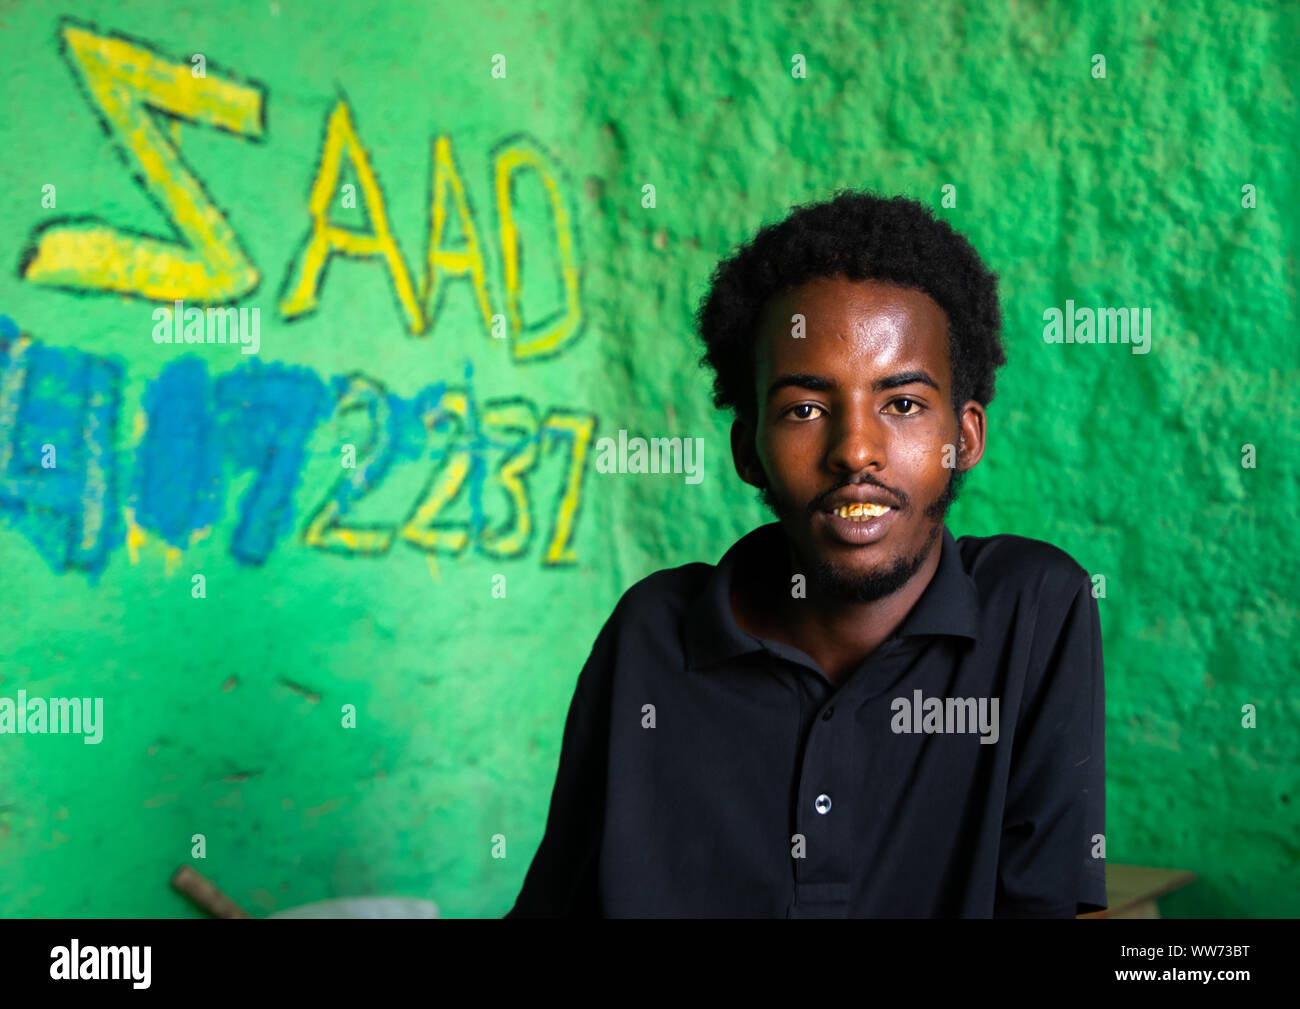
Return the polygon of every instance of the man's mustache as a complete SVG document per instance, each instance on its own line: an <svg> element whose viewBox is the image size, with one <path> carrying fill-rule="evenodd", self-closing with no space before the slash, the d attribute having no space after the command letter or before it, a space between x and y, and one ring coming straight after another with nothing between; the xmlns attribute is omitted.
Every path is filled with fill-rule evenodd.
<svg viewBox="0 0 1300 1009"><path fill-rule="evenodd" d="M875 487L893 496L898 503L899 511L908 507L909 498L900 491L874 480L860 480L840 484L828 490L813 500L807 507L807 513L810 517L823 510L827 499L840 490L848 487L865 486Z"/></svg>

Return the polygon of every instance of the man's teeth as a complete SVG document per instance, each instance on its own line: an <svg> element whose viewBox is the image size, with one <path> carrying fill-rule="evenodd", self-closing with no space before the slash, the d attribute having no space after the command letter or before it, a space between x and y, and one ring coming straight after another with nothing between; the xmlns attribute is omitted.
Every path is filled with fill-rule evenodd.
<svg viewBox="0 0 1300 1009"><path fill-rule="evenodd" d="M862 503L841 507L834 510L834 514L842 518L858 521L863 521L883 515L890 510L889 506L880 505L871 503Z"/></svg>

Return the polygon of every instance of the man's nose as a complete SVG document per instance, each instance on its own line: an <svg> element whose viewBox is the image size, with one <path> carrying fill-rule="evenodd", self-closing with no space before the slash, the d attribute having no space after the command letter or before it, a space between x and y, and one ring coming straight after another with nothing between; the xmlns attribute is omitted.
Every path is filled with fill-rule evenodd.
<svg viewBox="0 0 1300 1009"><path fill-rule="evenodd" d="M853 472L871 468L882 470L887 466L885 430L880 418L874 412L870 404L859 404L841 408L832 426L832 440L827 461L833 469Z"/></svg>

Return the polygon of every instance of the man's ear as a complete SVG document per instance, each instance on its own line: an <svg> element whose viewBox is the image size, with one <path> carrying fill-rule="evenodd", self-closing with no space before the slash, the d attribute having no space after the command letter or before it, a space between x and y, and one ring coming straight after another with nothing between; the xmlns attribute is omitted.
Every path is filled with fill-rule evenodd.
<svg viewBox="0 0 1300 1009"><path fill-rule="evenodd" d="M970 400L963 407L959 423L958 469L962 472L972 469L982 458L985 448L987 417L984 409L976 400Z"/></svg>
<svg viewBox="0 0 1300 1009"><path fill-rule="evenodd" d="M730 440L734 466L741 480L750 485L759 488L765 487L766 479L755 449L755 430L752 424L738 416L733 422L730 434Z"/></svg>

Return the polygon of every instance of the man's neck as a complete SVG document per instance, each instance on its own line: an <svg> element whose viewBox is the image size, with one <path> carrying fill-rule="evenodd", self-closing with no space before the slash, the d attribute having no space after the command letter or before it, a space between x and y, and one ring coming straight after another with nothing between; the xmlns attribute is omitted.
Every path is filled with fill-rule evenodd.
<svg viewBox="0 0 1300 1009"><path fill-rule="evenodd" d="M836 686L898 628L932 580L941 558L942 538L940 534L916 573L896 592L865 604L832 598L819 598L813 585L809 584L807 598L792 597L790 573L802 567L787 540L788 569L773 579L770 564L765 578L760 570L737 570L732 592L733 608L742 627L756 635L788 643L813 658Z"/></svg>

